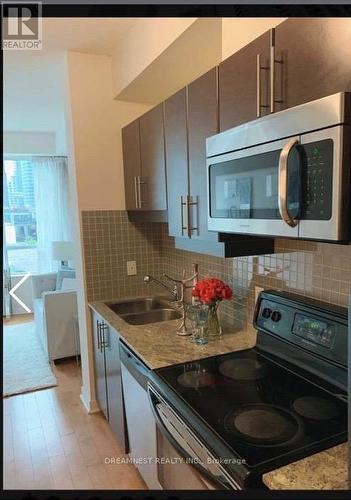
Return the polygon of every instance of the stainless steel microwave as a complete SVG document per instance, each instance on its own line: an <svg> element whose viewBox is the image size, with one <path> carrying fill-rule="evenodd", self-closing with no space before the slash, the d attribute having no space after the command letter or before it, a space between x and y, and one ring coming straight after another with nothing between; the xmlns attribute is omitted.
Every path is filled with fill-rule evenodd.
<svg viewBox="0 0 351 500"><path fill-rule="evenodd" d="M260 118L208 138L206 142L208 178L208 229L216 232L288 237L329 241L349 241L351 237L351 93L339 93Z"/></svg>

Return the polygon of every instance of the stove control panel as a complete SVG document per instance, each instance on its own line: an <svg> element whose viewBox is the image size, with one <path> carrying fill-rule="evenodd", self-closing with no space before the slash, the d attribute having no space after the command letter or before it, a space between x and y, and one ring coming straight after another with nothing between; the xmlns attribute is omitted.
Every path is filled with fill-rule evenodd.
<svg viewBox="0 0 351 500"><path fill-rule="evenodd" d="M335 326L332 324L306 315L300 314L296 314L292 330L293 333L305 339L330 349L333 344L335 336Z"/></svg>
<svg viewBox="0 0 351 500"><path fill-rule="evenodd" d="M254 325L258 331L258 343L266 343L268 347L275 345L279 348L283 345L283 350L286 350L286 344L274 344L275 340L282 340L309 353L313 354L347 367L347 340L348 332L347 309L313 299L282 291L264 290L260 295L258 299L254 317ZM298 359L302 358L302 351L298 351Z"/></svg>

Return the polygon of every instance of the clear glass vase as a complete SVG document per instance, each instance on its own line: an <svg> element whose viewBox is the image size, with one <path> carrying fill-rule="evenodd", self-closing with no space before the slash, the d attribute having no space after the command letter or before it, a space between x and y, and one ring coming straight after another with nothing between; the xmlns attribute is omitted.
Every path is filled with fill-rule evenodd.
<svg viewBox="0 0 351 500"><path fill-rule="evenodd" d="M208 309L208 319L206 327L207 331L207 336L210 338L217 338L221 336L222 332L218 316L218 309L219 303L214 303L216 304L211 304Z"/></svg>

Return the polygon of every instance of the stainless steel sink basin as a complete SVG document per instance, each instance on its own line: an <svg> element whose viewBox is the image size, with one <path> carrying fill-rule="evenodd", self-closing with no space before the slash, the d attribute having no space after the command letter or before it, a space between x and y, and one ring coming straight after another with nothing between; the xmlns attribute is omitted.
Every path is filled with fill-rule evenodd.
<svg viewBox="0 0 351 500"><path fill-rule="evenodd" d="M159 299L152 298L148 298L136 299L116 303L108 304L107 305L110 309L119 315L140 313L150 311L157 309L161 309L165 307L165 303Z"/></svg>
<svg viewBox="0 0 351 500"><path fill-rule="evenodd" d="M141 325L158 322L167 321L180 318L181 314L177 311L173 309L164 307L159 309L142 312L129 314L120 314L121 318L128 323L134 325Z"/></svg>

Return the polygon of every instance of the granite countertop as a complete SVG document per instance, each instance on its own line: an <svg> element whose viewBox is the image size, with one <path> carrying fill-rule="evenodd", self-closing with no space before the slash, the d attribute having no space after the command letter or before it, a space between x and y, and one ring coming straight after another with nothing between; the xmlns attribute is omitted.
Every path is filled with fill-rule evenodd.
<svg viewBox="0 0 351 500"><path fill-rule="evenodd" d="M123 302L123 299L104 301L97 301L89 303L90 308L103 317L110 326L118 331L121 337L149 368L153 369L178 363L187 362L206 357L251 348L256 344L256 335L254 331L224 327L222 336L217 340L212 340L207 344L203 346L193 344L188 337L176 336L176 330L179 320L166 321L152 324L134 326L127 323L109 308L105 303ZM263 475L263 481L267 487L273 490L333 490L348 489L347 452L347 442L313 455L270 472Z"/></svg>
<svg viewBox="0 0 351 500"><path fill-rule="evenodd" d="M270 489L279 490L348 490L348 474L347 467L348 461L347 457L348 449L347 443L342 444L285 466L263 475L263 481Z"/></svg>
<svg viewBox="0 0 351 500"><path fill-rule="evenodd" d="M186 362L219 354L251 348L256 344L256 337L255 333L240 329L224 327L222 336L217 340L212 340L207 344L202 346L192 343L189 336L184 337L176 334L176 330L180 319L136 326L128 324L108 307L105 302L121 302L123 300L115 300L90 302L88 306L103 317L110 326L118 331L121 337L125 342L139 357L149 368L154 369L178 363Z"/></svg>

